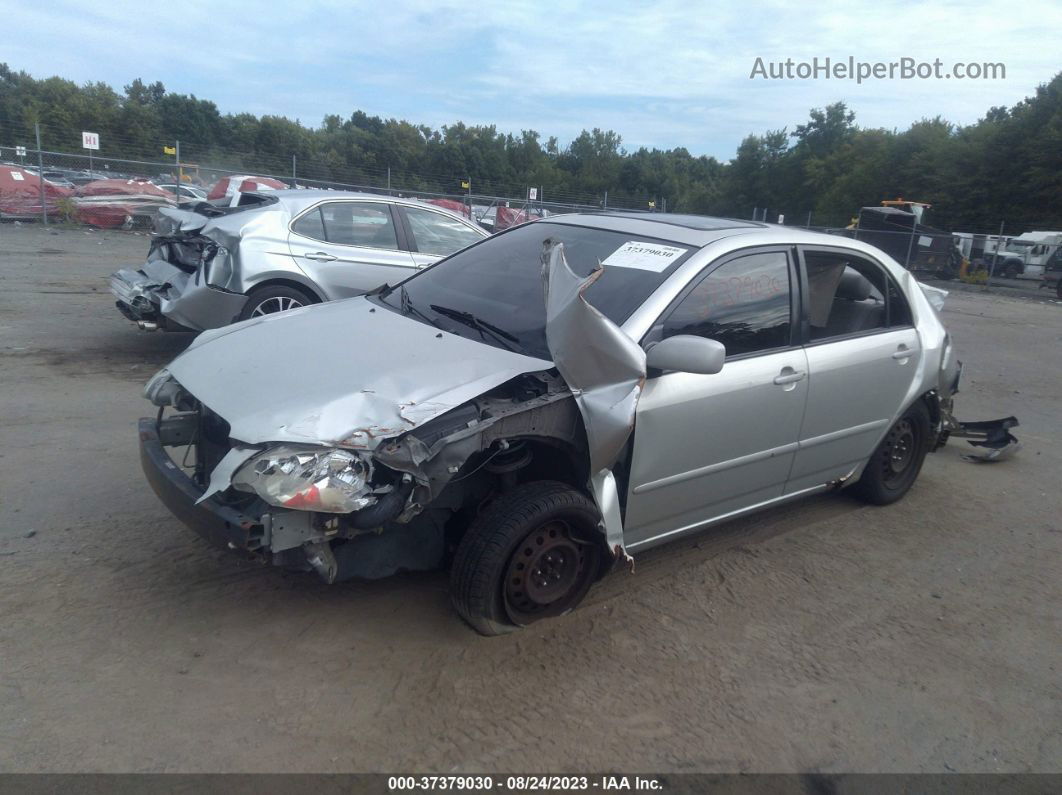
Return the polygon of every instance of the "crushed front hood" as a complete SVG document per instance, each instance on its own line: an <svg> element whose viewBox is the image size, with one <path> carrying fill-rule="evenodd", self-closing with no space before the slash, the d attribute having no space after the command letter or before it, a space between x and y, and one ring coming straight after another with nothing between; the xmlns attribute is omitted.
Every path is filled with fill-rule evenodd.
<svg viewBox="0 0 1062 795"><path fill-rule="evenodd" d="M403 433L521 374L549 369L551 362L518 354L439 330L359 297L271 315L200 334L189 348L166 368L186 390L229 423L231 437L244 443L299 442L372 449L383 439Z"/></svg>

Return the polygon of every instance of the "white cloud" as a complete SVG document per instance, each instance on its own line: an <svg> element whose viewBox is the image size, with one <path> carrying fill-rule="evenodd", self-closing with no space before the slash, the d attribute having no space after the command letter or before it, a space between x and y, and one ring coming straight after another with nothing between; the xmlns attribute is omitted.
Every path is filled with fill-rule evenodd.
<svg viewBox="0 0 1062 795"><path fill-rule="evenodd" d="M0 2L0 14L21 36L9 38L1 58L40 77L56 73L79 81L104 80L119 88L136 76L217 101L223 111L283 114L316 125L326 112L348 115L353 109L435 125L452 122L497 123L502 130L533 129L568 140L584 127L611 127L623 135L626 146L684 147L728 159L744 135L801 123L809 110L843 98L864 125L900 129L923 117L941 116L958 123L972 123L991 105L1013 105L1058 71L1056 32L1062 28L1062 4L1040 0L1004 8L995 3L850 2L837 7L768 3L699 4L681 1L546 4L539 2L470 3L464 0L379 3L309 2L279 6L247 1L221 3L195 0L168 6L165 18L148 12L141 3L60 3L35 8L20 2ZM769 82L748 79L754 59L848 58L890 62L904 56L924 60L1004 62L1008 79L996 81L896 80L863 83L829 80Z"/></svg>

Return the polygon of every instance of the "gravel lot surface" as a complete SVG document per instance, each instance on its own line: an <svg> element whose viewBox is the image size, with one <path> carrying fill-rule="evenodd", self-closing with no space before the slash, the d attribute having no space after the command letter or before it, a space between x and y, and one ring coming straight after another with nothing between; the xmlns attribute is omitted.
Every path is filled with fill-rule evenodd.
<svg viewBox="0 0 1062 795"><path fill-rule="evenodd" d="M1062 769L1062 499L1058 474L1062 468L1062 310L1045 296L955 291L946 302L945 317L967 367L958 413L968 420L1018 414L1024 451L1008 462L982 466L961 461L961 440L930 457L911 495L895 506L873 509L839 494L764 513L640 555L635 575L611 575L574 614L506 637L485 639L470 632L449 609L445 574L402 575L385 581L324 586L314 577L255 567L209 547L170 516L146 485L138 464L135 422L151 408L138 394L144 381L188 344L190 336L140 333L114 310L105 279L115 268L143 261L148 237L129 233L62 231L4 224L0 237L0 771L928 771L1057 771Z"/></svg>

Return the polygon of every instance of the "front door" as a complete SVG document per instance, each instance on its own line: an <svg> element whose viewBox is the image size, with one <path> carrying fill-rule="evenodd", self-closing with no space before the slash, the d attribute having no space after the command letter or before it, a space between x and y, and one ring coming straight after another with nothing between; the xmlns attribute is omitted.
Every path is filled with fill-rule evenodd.
<svg viewBox="0 0 1062 795"><path fill-rule="evenodd" d="M785 249L769 249L730 257L709 266L669 308L646 337L646 345L677 334L694 334L722 341L729 354L721 372L711 375L672 372L650 374L638 404L624 522L626 547L633 548L692 530L712 519L781 497L794 457L808 391L806 352L793 342L793 267Z"/></svg>

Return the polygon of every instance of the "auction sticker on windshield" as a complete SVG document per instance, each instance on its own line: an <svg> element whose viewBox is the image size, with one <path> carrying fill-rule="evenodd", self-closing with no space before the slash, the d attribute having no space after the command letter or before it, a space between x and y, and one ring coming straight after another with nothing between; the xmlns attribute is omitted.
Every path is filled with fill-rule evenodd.
<svg viewBox="0 0 1062 795"><path fill-rule="evenodd" d="M605 259L601 264L609 266L641 269L659 273L663 271L680 258L688 249L646 242L628 241Z"/></svg>

